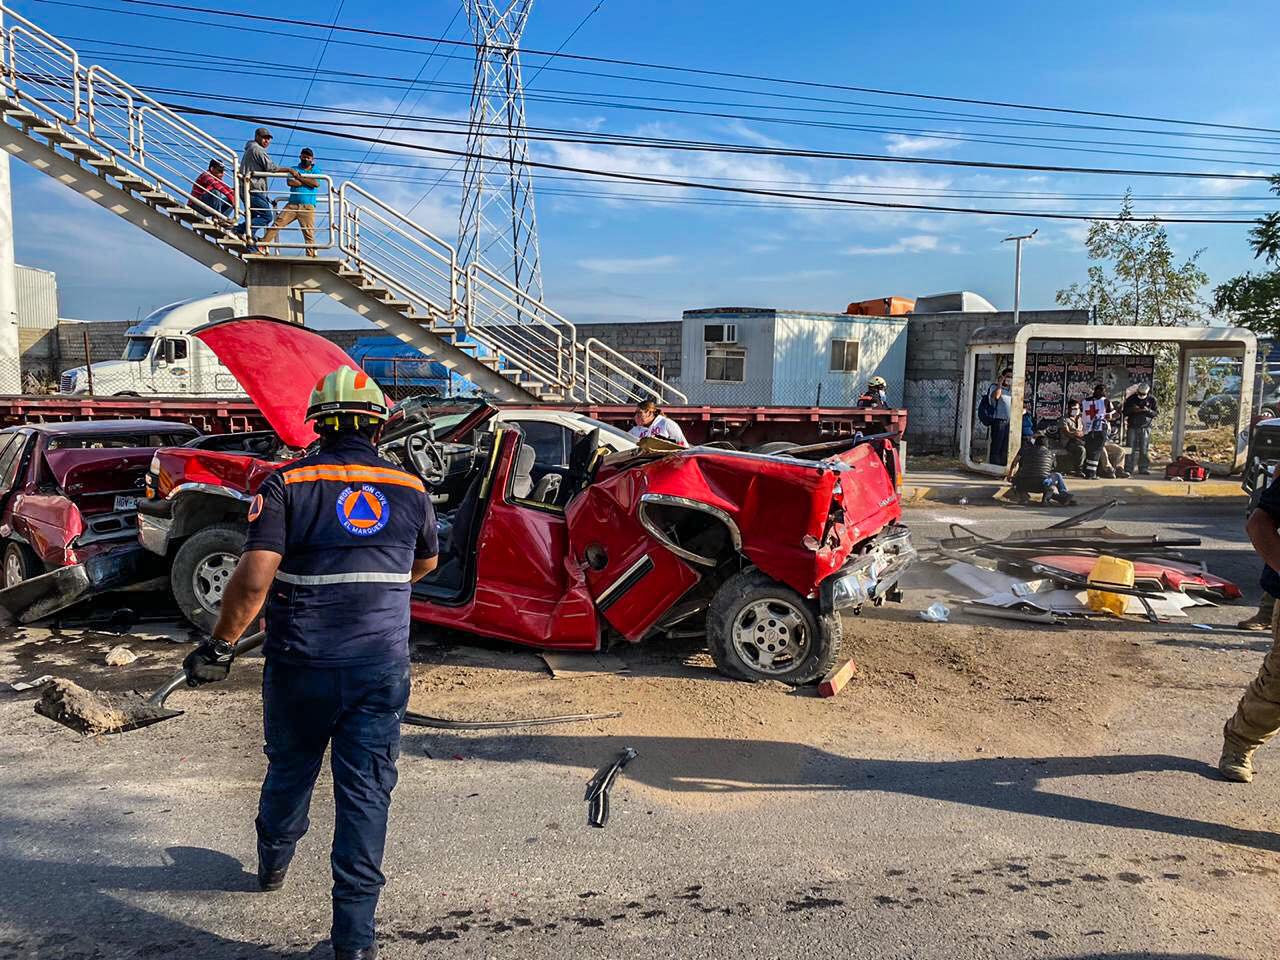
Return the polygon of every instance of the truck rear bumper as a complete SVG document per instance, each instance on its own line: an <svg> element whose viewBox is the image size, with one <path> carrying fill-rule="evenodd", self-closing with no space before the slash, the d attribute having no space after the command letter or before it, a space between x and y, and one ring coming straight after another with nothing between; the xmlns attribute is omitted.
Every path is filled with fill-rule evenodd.
<svg viewBox="0 0 1280 960"><path fill-rule="evenodd" d="M171 529L173 522L172 516L173 504L171 500L148 500L139 500L137 517L138 531L138 540L145 549L161 556L167 555Z"/></svg>
<svg viewBox="0 0 1280 960"><path fill-rule="evenodd" d="M906 526L896 525L886 529L868 551L850 560L845 566L822 582L819 593L820 605L824 613L856 609L868 603L879 605L887 599L897 599L900 594L897 587L900 579L917 555Z"/></svg>

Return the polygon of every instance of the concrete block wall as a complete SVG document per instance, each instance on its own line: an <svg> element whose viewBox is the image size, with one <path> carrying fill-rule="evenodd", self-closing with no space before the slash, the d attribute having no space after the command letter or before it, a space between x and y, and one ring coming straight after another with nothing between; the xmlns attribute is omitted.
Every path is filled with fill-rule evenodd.
<svg viewBox="0 0 1280 960"><path fill-rule="evenodd" d="M652 369L655 350L661 357L663 378L668 381L678 380L681 375L681 346L682 326L679 321L654 321L650 322L623 324L619 323L577 324L578 342L594 337L634 362L647 369Z"/></svg>

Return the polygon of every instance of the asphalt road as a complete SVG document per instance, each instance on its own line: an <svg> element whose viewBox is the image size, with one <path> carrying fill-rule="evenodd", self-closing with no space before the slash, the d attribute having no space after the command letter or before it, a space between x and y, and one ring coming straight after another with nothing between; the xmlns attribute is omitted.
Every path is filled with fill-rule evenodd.
<svg viewBox="0 0 1280 960"><path fill-rule="evenodd" d="M1255 635L1176 628L1100 636L1097 642L1140 646L1165 677L1109 710L1106 731L1085 751L1047 736L1035 749L1006 754L983 743L905 747L890 731L762 729L759 738L719 736L715 727L681 737L587 725L521 733L408 731L395 799L380 925L385 958L547 957L1256 958L1277 956L1280 774L1264 755L1262 776L1250 786L1225 784L1214 776L1221 724L1266 647ZM29 693L0 695L0 959L328 957L327 840L333 818L325 781L317 790L312 826L282 893L254 893L252 819L263 762L251 665L185 718L122 737L83 740L31 714ZM1176 505L1117 513L1113 526L1202 535L1210 566L1254 589L1255 563L1242 537L1240 510ZM1033 508L923 506L908 513L917 538L939 535L952 517L998 533L1050 515ZM640 752L615 789L613 819L603 831L587 827L581 789L593 769L626 743ZM17 639L0 644L0 681L27 676L42 658ZM1223 626L1242 617L1239 607L1208 610L1204 618ZM909 595L908 607L922 606L933 596L924 587ZM69 663L81 654L65 639L60 650Z"/></svg>

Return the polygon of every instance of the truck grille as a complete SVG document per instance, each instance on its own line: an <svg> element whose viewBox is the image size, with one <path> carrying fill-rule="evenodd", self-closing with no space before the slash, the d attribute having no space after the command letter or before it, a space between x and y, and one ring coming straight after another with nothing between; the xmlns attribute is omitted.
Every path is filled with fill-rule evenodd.
<svg viewBox="0 0 1280 960"><path fill-rule="evenodd" d="M69 393L72 391L75 379L74 375L70 373L65 373L61 375L59 387L60 392L65 393Z"/></svg>

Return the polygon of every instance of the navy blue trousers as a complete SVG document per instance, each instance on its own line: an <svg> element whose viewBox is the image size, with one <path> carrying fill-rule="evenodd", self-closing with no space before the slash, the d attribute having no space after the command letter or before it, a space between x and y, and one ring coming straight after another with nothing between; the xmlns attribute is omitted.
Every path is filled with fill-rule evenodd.
<svg viewBox="0 0 1280 960"><path fill-rule="evenodd" d="M374 944L374 916L384 877L381 871L391 793L396 783L401 724L407 706L410 687L408 663L382 664L371 667L321 668L273 662L269 657L263 675L265 755L269 759L256 822L260 863L269 871L288 866L299 839L308 831L310 801L326 748L330 745L335 804L335 825L331 858L333 881L333 917L331 940L335 948L358 950Z"/></svg>
<svg viewBox="0 0 1280 960"><path fill-rule="evenodd" d="M1005 465L1007 463L1009 432L1009 421L1005 419L995 419L990 426L990 443L989 462L993 464Z"/></svg>

